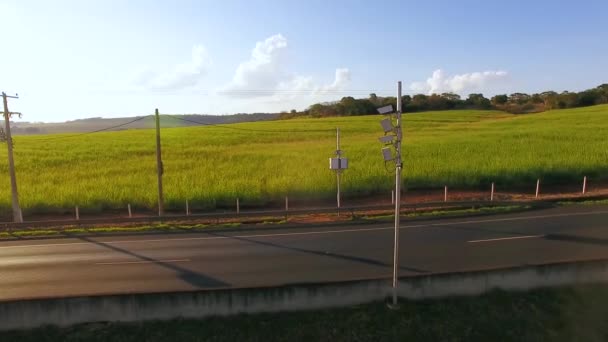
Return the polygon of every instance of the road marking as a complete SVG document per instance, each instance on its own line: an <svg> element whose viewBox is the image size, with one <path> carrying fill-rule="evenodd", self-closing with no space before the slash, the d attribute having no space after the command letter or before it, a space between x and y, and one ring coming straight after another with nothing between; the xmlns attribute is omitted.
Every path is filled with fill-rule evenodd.
<svg viewBox="0 0 608 342"><path fill-rule="evenodd" d="M56 243L52 244L17 245L9 246L0 246L0 250L5 249L36 248L83 245L100 244L126 244L139 243L162 242L185 241L210 240L219 240L235 238L275 237L287 236L310 235L349 233L389 230L395 229L392 227L379 227L377 228L348 229L336 230L312 231L268 234L235 235L177 238L150 239L136 240L95 241L89 242ZM593 212L543 215L513 217L509 218L458 221L454 222L434 223L401 226L400 229L464 225L484 223L518 221L562 217L598 215L603 214L608 214L608 211L597 211Z"/></svg>
<svg viewBox="0 0 608 342"><path fill-rule="evenodd" d="M529 235L527 236L520 236L508 237L500 238L488 239L476 240L466 241L469 243L476 243L491 242L509 240L523 239L540 238L545 237L545 235Z"/></svg>
<svg viewBox="0 0 608 342"><path fill-rule="evenodd" d="M135 261L113 262L109 262L95 263L95 265L117 265L136 264L140 264L161 263L167 263L172 262L170 263L181 262L188 262L192 260L188 259L171 259L169 260L162 260L140 261Z"/></svg>

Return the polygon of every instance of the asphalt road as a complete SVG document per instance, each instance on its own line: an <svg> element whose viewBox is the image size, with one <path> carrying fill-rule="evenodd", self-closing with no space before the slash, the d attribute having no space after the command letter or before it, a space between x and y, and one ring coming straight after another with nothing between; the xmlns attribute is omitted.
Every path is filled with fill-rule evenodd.
<svg viewBox="0 0 608 342"><path fill-rule="evenodd" d="M332 226L324 228L269 229L219 233L114 236L14 241L0 242L0 300L78 295L191 290L205 288L267 286L295 283L390 277L392 273L393 228L389 224ZM608 258L608 206L570 206L531 212L470 218L402 222L400 245L400 275L417 275L438 272L460 271L571 260Z"/></svg>

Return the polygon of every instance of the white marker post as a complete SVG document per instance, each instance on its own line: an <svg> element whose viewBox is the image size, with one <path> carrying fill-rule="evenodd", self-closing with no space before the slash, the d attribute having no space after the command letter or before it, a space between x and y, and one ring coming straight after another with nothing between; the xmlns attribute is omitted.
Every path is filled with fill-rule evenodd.
<svg viewBox="0 0 608 342"><path fill-rule="evenodd" d="M535 198L537 199L539 198L540 190L540 179L538 179L536 185L536 191Z"/></svg>
<svg viewBox="0 0 608 342"><path fill-rule="evenodd" d="M395 203L395 195L394 190L391 190L391 204L394 205Z"/></svg>
<svg viewBox="0 0 608 342"><path fill-rule="evenodd" d="M582 194L586 194L587 190L587 176L585 176L583 180L583 185Z"/></svg>
<svg viewBox="0 0 608 342"><path fill-rule="evenodd" d="M129 204L127 205L128 213L128 217L131 218L132 218L132 214L131 205Z"/></svg>
<svg viewBox="0 0 608 342"><path fill-rule="evenodd" d="M447 202L448 200L448 186L444 186L444 202Z"/></svg>
<svg viewBox="0 0 608 342"><path fill-rule="evenodd" d="M79 207L77 206L75 206L75 216L76 220L79 220L80 219L79 212Z"/></svg>
<svg viewBox="0 0 608 342"><path fill-rule="evenodd" d="M240 214L240 202L238 197L236 200L236 211L237 215Z"/></svg>
<svg viewBox="0 0 608 342"><path fill-rule="evenodd" d="M190 214L189 202L190 201L186 200L186 216L189 216Z"/></svg>
<svg viewBox="0 0 608 342"><path fill-rule="evenodd" d="M285 211L288 211L289 209L289 203L288 196L286 196L285 199Z"/></svg>
<svg viewBox="0 0 608 342"><path fill-rule="evenodd" d="M493 181L491 184L491 192L490 201L494 201L495 184Z"/></svg>

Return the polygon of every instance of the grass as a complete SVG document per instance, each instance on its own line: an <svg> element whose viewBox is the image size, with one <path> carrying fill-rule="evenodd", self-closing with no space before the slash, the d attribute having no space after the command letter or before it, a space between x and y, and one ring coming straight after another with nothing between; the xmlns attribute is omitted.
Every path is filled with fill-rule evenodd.
<svg viewBox="0 0 608 342"><path fill-rule="evenodd" d="M512 206L502 206L484 207L464 209L446 209L427 211L415 212L409 213L403 216L410 217L435 217L461 215L488 214L495 214L506 213L515 211L528 210L532 206L514 205ZM390 220L394 219L394 215L379 215L375 216L364 216L363 218L375 221L380 220Z"/></svg>
<svg viewBox="0 0 608 342"><path fill-rule="evenodd" d="M7 342L18 341L54 342L59 341L178 341L182 342L199 341L398 341L606 341L608 337L608 316L605 311L608 306L608 287L600 285L533 290L528 292L512 292L496 291L477 297L459 297L417 301L403 301L398 311L388 310L382 302L339 309L289 313L273 313L210 318L201 320L185 320L155 321L140 323L108 323L86 324L67 328L47 327L24 331L0 332L0 340Z"/></svg>
<svg viewBox="0 0 608 342"><path fill-rule="evenodd" d="M168 208L182 209L187 198L193 210L233 207L235 198L241 198L241 207L266 205L285 196L314 199L334 197L335 176L328 168L328 161L335 149L334 127L342 128L341 146L350 162L350 169L343 174L342 190L346 199L364 195L390 192L393 178L382 163L378 138L382 134L379 124L380 116L370 116L278 121L234 124L235 128L284 131L286 133L258 132L212 127L166 128L162 130L165 198ZM533 187L537 178L543 178L543 184L577 182L585 175L594 181L608 176L608 105L554 111L529 115L513 115L495 111L451 111L408 114L404 120L404 181L408 188L437 187L447 185L453 188L486 186L494 180L499 188ZM82 212L126 207L128 202L135 208L154 208L156 200L156 171L154 130L128 130L119 132L106 132L73 137L69 135L19 136L15 137L15 156L21 203L26 213L65 210L79 204ZM9 213L10 203L9 177L0 177L0 210ZM0 150L0 173L7 174L6 151Z"/></svg>
<svg viewBox="0 0 608 342"><path fill-rule="evenodd" d="M0 240L5 239L13 239L23 237L58 236L99 234L110 233L127 233L150 232L159 232L163 233L174 232L195 232L205 230L209 228L235 228L240 226L240 223L224 223L211 225L201 224L182 224L176 225L162 224L144 225L133 227L120 226L116 227L100 227L82 228L78 227L59 229L38 229L16 230L9 232L0 232Z"/></svg>
<svg viewBox="0 0 608 342"><path fill-rule="evenodd" d="M563 201L557 203L560 205L603 205L608 204L608 199L600 199L598 200L593 200L573 201Z"/></svg>
<svg viewBox="0 0 608 342"><path fill-rule="evenodd" d="M32 228L0 232L0 240L9 240L21 238L81 235L85 235L111 233L138 233L145 232L176 233L196 232L206 230L210 228L236 228L242 226L242 222L228 222L230 223L210 224L202 224L198 223L188 224L145 224L137 226L95 227L86 228L82 227L67 227L55 229L40 229ZM441 209L430 211L424 211L405 214L408 217L431 217L454 216L478 214L494 214L505 213L530 209L532 206L513 205L515 206L507 206L485 207L466 209ZM285 225L290 222L285 219L266 219L256 225L269 226ZM393 219L394 215L374 215L372 216L363 216L362 219L372 221L389 221Z"/></svg>

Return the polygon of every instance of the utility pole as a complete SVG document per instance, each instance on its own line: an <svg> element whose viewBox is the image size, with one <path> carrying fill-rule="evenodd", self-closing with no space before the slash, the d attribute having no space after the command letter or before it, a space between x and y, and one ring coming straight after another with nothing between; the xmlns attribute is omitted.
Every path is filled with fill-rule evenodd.
<svg viewBox="0 0 608 342"><path fill-rule="evenodd" d="M3 103L4 107L5 131L7 145L8 147L8 158L10 178L11 185L12 199L12 204L13 218L14 222L19 223L23 222L22 212L19 203L14 161L13 152L13 145L11 132L10 127L10 118L12 114L9 111L8 107L7 98L13 98L18 99L18 96L9 96L4 92L2 92Z"/></svg>
<svg viewBox="0 0 608 342"><path fill-rule="evenodd" d="M339 209L341 206L341 202L340 183L340 179L341 169L336 170L337 184L337 208ZM340 132L339 128L336 128L336 156L339 160L341 158L340 141Z"/></svg>
<svg viewBox="0 0 608 342"><path fill-rule="evenodd" d="M395 129L396 137L395 146L396 150L395 161L396 166L395 187L395 220L394 243L394 254L393 277L393 281L392 285L393 289L393 306L397 306L398 271L399 257L399 239L400 217L401 191L401 185L402 163L401 152L402 132L401 123L402 105L401 98L402 86L401 81L399 81L397 94L396 125Z"/></svg>
<svg viewBox="0 0 608 342"><path fill-rule="evenodd" d="M156 134L156 152L157 166L158 188L158 215L163 217L164 211L164 202L163 191L162 178L164 171L161 155L161 147L160 128L160 124L159 113L158 109L155 109Z"/></svg>

